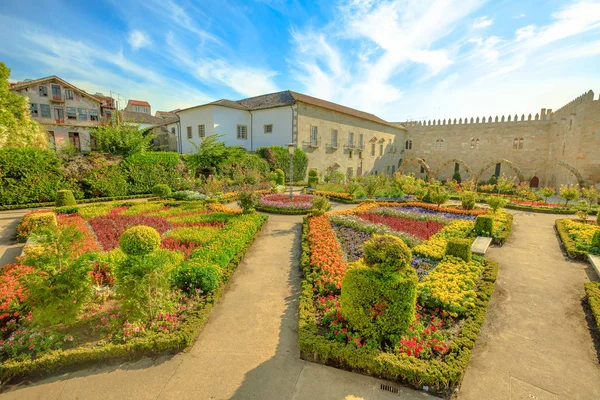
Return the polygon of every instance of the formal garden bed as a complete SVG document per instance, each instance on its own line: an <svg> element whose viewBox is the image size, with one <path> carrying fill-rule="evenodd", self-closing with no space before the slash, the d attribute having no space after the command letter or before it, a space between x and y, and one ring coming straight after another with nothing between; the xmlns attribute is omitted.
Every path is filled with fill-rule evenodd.
<svg viewBox="0 0 600 400"><path fill-rule="evenodd" d="M506 241L511 227L509 215L503 211L465 210L455 207L439 207L423 203L365 202L353 210L306 218L303 227L303 253L301 263L304 274L299 321L299 338L302 357L309 360L397 381L421 389L448 395L460 381L484 318L497 273L497 263L472 254L469 247L477 234L487 234Z"/></svg>
<svg viewBox="0 0 600 400"><path fill-rule="evenodd" d="M299 215L307 214L319 210L323 212L330 208L330 204L324 197L304 194L293 194L290 198L290 195L285 193L274 193L270 194L264 194L260 196L255 207L259 211L278 214Z"/></svg>
<svg viewBox="0 0 600 400"><path fill-rule="evenodd" d="M571 219L556 219L555 226L564 247L569 257L582 260L589 254L600 255L600 222L580 219L579 220Z"/></svg>
<svg viewBox="0 0 600 400"><path fill-rule="evenodd" d="M0 383L28 375L39 375L67 368L105 360L134 358L161 353L181 351L192 343L242 257L258 233L267 217L256 213L244 213L221 205L192 202L154 201L156 202L97 204L84 207L59 209L60 213L35 210L24 217L17 231L22 238L30 238L16 264L3 267L0 277Z"/></svg>

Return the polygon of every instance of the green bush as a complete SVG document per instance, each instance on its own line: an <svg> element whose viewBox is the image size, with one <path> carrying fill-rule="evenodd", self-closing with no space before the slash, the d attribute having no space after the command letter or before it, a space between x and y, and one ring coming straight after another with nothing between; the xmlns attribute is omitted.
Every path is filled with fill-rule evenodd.
<svg viewBox="0 0 600 400"><path fill-rule="evenodd" d="M312 203L313 207L313 215L322 215L330 208L330 204L326 197L317 195L313 197Z"/></svg>
<svg viewBox="0 0 600 400"><path fill-rule="evenodd" d="M272 146L270 147L262 147L257 149L256 153L267 161L271 170L280 169L286 171L289 169L289 155L287 147L277 146ZM299 149L295 149L295 150L292 162L293 176L294 181L303 181L306 177L306 172L308 165L308 158L305 152Z"/></svg>
<svg viewBox="0 0 600 400"><path fill-rule="evenodd" d="M476 198L476 193L469 191L467 191L462 193L460 197L462 209L467 210L471 210L475 208Z"/></svg>
<svg viewBox="0 0 600 400"><path fill-rule="evenodd" d="M285 175L282 169L277 169L273 172L276 174L276 184L279 185L284 185L285 181Z"/></svg>
<svg viewBox="0 0 600 400"><path fill-rule="evenodd" d="M239 194L238 198L237 203L242 210L247 213L249 212L253 212L255 209L257 207L260 195L253 190L243 189Z"/></svg>
<svg viewBox="0 0 600 400"><path fill-rule="evenodd" d="M79 209L77 206L63 206L61 207L55 207L53 211L57 214L66 214L66 215L78 213Z"/></svg>
<svg viewBox="0 0 600 400"><path fill-rule="evenodd" d="M600 208L599 206L597 214L596 219L597 224L600 225Z"/></svg>
<svg viewBox="0 0 600 400"><path fill-rule="evenodd" d="M177 153L159 152L151 152L131 155L123 160L121 167L129 182L131 194L151 193L154 186L158 183L165 184L176 190L189 188L190 183L189 176L189 172Z"/></svg>
<svg viewBox="0 0 600 400"><path fill-rule="evenodd" d="M367 265L362 260L352 264L345 274L342 285L341 296L342 313L352 327L364 337L372 339L378 342L389 335L404 333L414 319L416 303L416 287L418 280L415 270L411 268L406 268L397 273L390 275L385 275Z"/></svg>
<svg viewBox="0 0 600 400"><path fill-rule="evenodd" d="M317 186L319 183L318 172L315 170L310 170L308 174L308 186L313 188Z"/></svg>
<svg viewBox="0 0 600 400"><path fill-rule="evenodd" d="M76 206L76 201L72 191L70 190L58 190L56 195L55 206L57 207L72 206Z"/></svg>
<svg viewBox="0 0 600 400"><path fill-rule="evenodd" d="M594 248L600 248L600 229L598 229L594 234L592 237L591 243L591 247Z"/></svg>
<svg viewBox="0 0 600 400"><path fill-rule="evenodd" d="M464 238L452 238L447 241L446 255L454 256L462 259L467 262L470 262L472 258L471 245L472 243L470 239Z"/></svg>
<svg viewBox="0 0 600 400"><path fill-rule="evenodd" d="M132 256L142 256L153 252L159 248L161 241L160 234L152 227L140 225L141 226L135 226L128 229L122 234L119 240L119 245L125 254Z"/></svg>
<svg viewBox="0 0 600 400"><path fill-rule="evenodd" d="M486 236L492 237L494 232L494 221L492 216L488 215L478 215L476 219L475 226L474 230L476 234Z"/></svg>
<svg viewBox="0 0 600 400"><path fill-rule="evenodd" d="M61 162L54 150L40 150L28 148L19 149L14 148L0 150L0 205L49 202L55 201L57 189L69 187Z"/></svg>
<svg viewBox="0 0 600 400"><path fill-rule="evenodd" d="M587 301L589 305L595 320L596 325L600 330L600 282L595 281L593 282L588 282L584 284L585 291L587 296Z"/></svg>
<svg viewBox="0 0 600 400"><path fill-rule="evenodd" d="M364 243L364 254L365 262L379 272L385 274L393 273L398 271L405 267L410 263L412 255L410 249L403 240L395 236L389 235L373 235L372 239Z"/></svg>
<svg viewBox="0 0 600 400"><path fill-rule="evenodd" d="M164 184L157 184L152 188L152 192L155 196L160 197L165 197L169 196L172 192L171 189L168 185Z"/></svg>
<svg viewBox="0 0 600 400"><path fill-rule="evenodd" d="M507 205L508 201L502 196L489 196L486 200L487 204L491 207L494 212L501 208L505 207Z"/></svg>
<svg viewBox="0 0 600 400"><path fill-rule="evenodd" d="M204 244L208 242L218 233L219 229L214 227L200 226L193 226L191 227L181 227L175 228L166 233L164 237L170 237L179 240L180 242L189 243Z"/></svg>
<svg viewBox="0 0 600 400"><path fill-rule="evenodd" d="M112 197L125 196L129 194L129 185L125 174L120 165L116 164L93 169L82 178L80 184L85 196L89 198L102 197Z"/></svg>
<svg viewBox="0 0 600 400"><path fill-rule="evenodd" d="M188 260L179 267L173 270L171 277L175 286L184 291L190 293L194 293L196 289L200 290L204 293L210 293L216 289L219 283L220 273L218 268L196 260Z"/></svg>

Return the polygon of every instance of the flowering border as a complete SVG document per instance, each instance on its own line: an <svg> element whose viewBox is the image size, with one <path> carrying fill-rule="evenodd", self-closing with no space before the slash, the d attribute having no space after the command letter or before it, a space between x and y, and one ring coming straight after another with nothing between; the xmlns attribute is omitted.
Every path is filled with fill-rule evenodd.
<svg viewBox="0 0 600 400"><path fill-rule="evenodd" d="M363 347L357 348L351 345L329 340L319 334L316 319L316 310L313 299L316 282L312 277L311 255L308 237L309 231L308 218L305 217L303 226L301 267L304 274L299 309L299 342L302 359L400 382L422 390L426 385L429 391L449 395L460 382L470 359L471 352L484 321L489 301L493 293L498 267L497 262L487 259L479 284L474 308L466 318L460 332L450 345L446 361L417 359L404 354L393 354Z"/></svg>
<svg viewBox="0 0 600 400"><path fill-rule="evenodd" d="M87 365L109 360L138 359L147 356L178 352L193 344L198 334L208 319L213 307L224 292L228 282L247 251L254 241L260 234L262 228L268 217L258 214L256 222L256 231L246 242L232 258L226 268L222 270L222 284L210 295L202 308L198 310L191 311L179 330L168 335L160 334L147 338L135 338L124 344L109 344L92 348L81 347L67 350L58 350L45 354L34 360L16 361L6 361L0 365L0 386L15 378L34 375L39 376L71 367Z"/></svg>

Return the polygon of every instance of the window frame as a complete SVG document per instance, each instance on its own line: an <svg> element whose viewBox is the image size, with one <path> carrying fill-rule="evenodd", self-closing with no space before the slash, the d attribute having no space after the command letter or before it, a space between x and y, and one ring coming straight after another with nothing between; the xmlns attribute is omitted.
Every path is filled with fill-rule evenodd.
<svg viewBox="0 0 600 400"><path fill-rule="evenodd" d="M46 104L40 104L40 108L39 112L41 117L44 118L51 118L51 109L50 105ZM47 110L47 114L46 116L43 110L44 110L45 107Z"/></svg>
<svg viewBox="0 0 600 400"><path fill-rule="evenodd" d="M273 132L273 124L264 124L263 127L264 134L272 134Z"/></svg>
<svg viewBox="0 0 600 400"><path fill-rule="evenodd" d="M247 140L248 138L248 136L247 125L239 124L237 124L236 132L238 134L236 135L238 140Z"/></svg>
<svg viewBox="0 0 600 400"><path fill-rule="evenodd" d="M332 147L337 148L338 146L338 130L336 129L332 129L331 132L331 137Z"/></svg>
<svg viewBox="0 0 600 400"><path fill-rule="evenodd" d="M45 85L39 85L39 87L38 92L39 96L44 97L48 97L48 87Z"/></svg>
<svg viewBox="0 0 600 400"><path fill-rule="evenodd" d="M75 107L66 107L66 114L67 120L77 120L78 118L77 108ZM73 110L73 115L71 116L69 115L69 111L70 109Z"/></svg>
<svg viewBox="0 0 600 400"><path fill-rule="evenodd" d="M79 132L68 132L68 136L69 142L70 143L79 151L81 151L81 138L79 134ZM76 137L76 141L75 139Z"/></svg>
<svg viewBox="0 0 600 400"><path fill-rule="evenodd" d="M39 111L38 104L36 103L30 103L30 116L33 117L38 117L39 115Z"/></svg>
<svg viewBox="0 0 600 400"><path fill-rule="evenodd" d="M374 157L375 157L376 149L376 145L375 143L371 143L371 156Z"/></svg>
<svg viewBox="0 0 600 400"><path fill-rule="evenodd" d="M205 138L206 134L205 129L205 124L198 124L197 128L198 130L198 137L201 138Z"/></svg>
<svg viewBox="0 0 600 400"><path fill-rule="evenodd" d="M77 120L80 121L88 121L88 110L84 108L77 108ZM85 115L85 119L82 118L83 115ZM83 111L84 113L81 112Z"/></svg>
<svg viewBox="0 0 600 400"><path fill-rule="evenodd" d="M99 113L97 109L90 109L88 110L89 120L91 121L95 121L95 122L99 121Z"/></svg>
<svg viewBox="0 0 600 400"><path fill-rule="evenodd" d="M74 100L74 91L72 89L66 88L64 89L65 99L68 100Z"/></svg>
<svg viewBox="0 0 600 400"><path fill-rule="evenodd" d="M379 146L379 156L383 156L384 152L384 146L381 142Z"/></svg>
<svg viewBox="0 0 600 400"><path fill-rule="evenodd" d="M188 139L192 139L193 135L192 126L187 126L186 129L187 133L187 137Z"/></svg>

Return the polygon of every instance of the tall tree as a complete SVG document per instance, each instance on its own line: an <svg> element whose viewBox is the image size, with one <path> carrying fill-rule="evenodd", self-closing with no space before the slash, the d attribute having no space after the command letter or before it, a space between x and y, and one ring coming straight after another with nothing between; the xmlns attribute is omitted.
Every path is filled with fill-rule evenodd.
<svg viewBox="0 0 600 400"><path fill-rule="evenodd" d="M45 149L48 147L48 141L44 127L31 119L30 116L29 104L26 98L10 91L10 85L8 81L10 74L10 70L4 63L0 62L0 149L5 148L22 148L27 147Z"/></svg>

